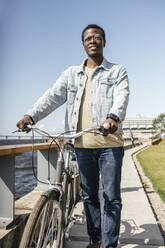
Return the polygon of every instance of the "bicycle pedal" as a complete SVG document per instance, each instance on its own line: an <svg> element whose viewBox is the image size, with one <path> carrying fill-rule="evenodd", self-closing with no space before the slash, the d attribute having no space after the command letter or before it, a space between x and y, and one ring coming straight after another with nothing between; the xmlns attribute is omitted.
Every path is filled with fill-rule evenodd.
<svg viewBox="0 0 165 248"><path fill-rule="evenodd" d="M75 214L74 217L74 223L77 224L84 224L85 222L85 216L83 215L79 215Z"/></svg>

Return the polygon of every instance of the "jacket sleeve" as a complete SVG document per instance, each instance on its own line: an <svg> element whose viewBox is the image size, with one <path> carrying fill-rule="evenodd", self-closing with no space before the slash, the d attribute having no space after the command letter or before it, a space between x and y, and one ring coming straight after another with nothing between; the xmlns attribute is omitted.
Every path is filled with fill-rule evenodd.
<svg viewBox="0 0 165 248"><path fill-rule="evenodd" d="M126 69L122 66L119 72L118 78L114 89L113 98L113 104L110 112L118 117L120 121L123 121L125 117L126 113L127 106L128 104L130 90L129 92L129 82L127 73Z"/></svg>
<svg viewBox="0 0 165 248"><path fill-rule="evenodd" d="M68 69L64 71L58 79L57 79L52 88L50 88L42 95L32 107L31 109L26 112L26 114L31 116L33 119L35 123L49 115L51 113L60 106L66 102L67 98L67 87L68 81L69 67Z"/></svg>

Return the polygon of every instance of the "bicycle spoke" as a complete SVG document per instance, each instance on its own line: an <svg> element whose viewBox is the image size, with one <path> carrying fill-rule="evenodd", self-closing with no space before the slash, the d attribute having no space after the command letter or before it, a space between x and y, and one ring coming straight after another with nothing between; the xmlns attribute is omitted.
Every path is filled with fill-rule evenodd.
<svg viewBox="0 0 165 248"><path fill-rule="evenodd" d="M54 242L57 238L57 226L58 228L57 213L58 209L56 208L56 204L53 204L53 208L52 215L51 215L49 223L46 234L45 233L43 248L48 247L54 247L52 246ZM49 241L49 245L47 247L46 245Z"/></svg>
<svg viewBox="0 0 165 248"><path fill-rule="evenodd" d="M49 201L44 209L41 221L41 226L39 235L38 239L37 246L36 248L40 248L43 241L44 234L46 226L46 223L45 223L47 219L46 218L47 214L47 210L49 206L48 207L49 203Z"/></svg>

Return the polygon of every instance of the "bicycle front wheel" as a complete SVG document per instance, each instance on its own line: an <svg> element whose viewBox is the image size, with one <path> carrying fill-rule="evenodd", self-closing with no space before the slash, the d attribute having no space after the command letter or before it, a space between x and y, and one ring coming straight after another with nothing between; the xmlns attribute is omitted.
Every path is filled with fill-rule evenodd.
<svg viewBox="0 0 165 248"><path fill-rule="evenodd" d="M63 228L61 219L62 217L62 211L58 200L59 199L55 200L54 192L50 192L49 196L42 195L39 199L32 212L30 215L26 225L19 248L60 248L61 246L61 240L63 240ZM58 198L60 197L55 197Z"/></svg>

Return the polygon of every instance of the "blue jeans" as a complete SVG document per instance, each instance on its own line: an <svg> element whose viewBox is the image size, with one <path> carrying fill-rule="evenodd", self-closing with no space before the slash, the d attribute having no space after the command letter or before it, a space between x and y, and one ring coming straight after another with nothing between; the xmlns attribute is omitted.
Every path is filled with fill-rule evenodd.
<svg viewBox="0 0 165 248"><path fill-rule="evenodd" d="M87 229L91 242L95 243L102 240L102 248L116 247L118 242L120 226L121 210L122 206L121 199L120 188L121 176L122 160L124 153L123 147L115 147L113 148L100 148L96 149L80 148L75 148L75 151L78 163L80 176L81 186L83 193L83 200L87 223ZM102 225L101 229L101 216L100 203L98 194L99 186L99 173L101 173L102 183L103 187L104 207Z"/></svg>

